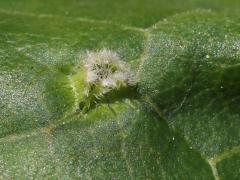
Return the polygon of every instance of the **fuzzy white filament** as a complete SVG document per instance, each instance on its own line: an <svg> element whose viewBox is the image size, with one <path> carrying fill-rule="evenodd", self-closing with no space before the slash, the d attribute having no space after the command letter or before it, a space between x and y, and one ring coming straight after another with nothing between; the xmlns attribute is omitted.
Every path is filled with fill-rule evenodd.
<svg viewBox="0 0 240 180"><path fill-rule="evenodd" d="M100 89L100 95L102 95L110 91L110 90L119 88L123 86L133 86L136 82L129 68L126 63L121 60L117 53L114 52L110 50L104 49L97 52L87 52L85 62L85 66L87 74L87 83L90 85L98 85Z"/></svg>

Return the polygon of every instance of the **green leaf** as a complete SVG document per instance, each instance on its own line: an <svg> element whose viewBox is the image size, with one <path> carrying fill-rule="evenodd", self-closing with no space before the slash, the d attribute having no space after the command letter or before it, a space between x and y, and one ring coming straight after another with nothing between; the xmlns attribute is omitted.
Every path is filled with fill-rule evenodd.
<svg viewBox="0 0 240 180"><path fill-rule="evenodd" d="M0 4L0 171L0 179L220 179L239 179L240 137L239 99L240 81L239 75L240 45L239 3L233 0L209 1L187 0L183 3L179 1L152 0L148 2L142 0L118 1L103 0L99 1L50 1L8 1L2 0ZM105 48L117 54L129 67L138 80L137 87L118 89L106 94L83 114L81 107L81 101L87 101L85 91L87 87L85 83L86 75L82 70L87 52L98 52ZM205 8L213 10L196 10L200 8Z"/></svg>
<svg viewBox="0 0 240 180"><path fill-rule="evenodd" d="M145 57L140 70L140 91L144 94L148 94L156 105L158 110L163 114L170 127L177 130L185 138L189 145L199 152L203 156L208 160L213 169L218 168L222 169L222 163L227 159L239 152L240 134L239 128L240 124L239 108L240 66L239 41L240 39L238 17L226 17L206 11L200 11L198 12L190 12L170 18L163 22L159 23L152 28L149 34ZM234 176L239 177L239 172L232 173L226 172L230 177ZM225 170L234 172L233 168L226 168ZM223 179L226 175L221 172Z"/></svg>

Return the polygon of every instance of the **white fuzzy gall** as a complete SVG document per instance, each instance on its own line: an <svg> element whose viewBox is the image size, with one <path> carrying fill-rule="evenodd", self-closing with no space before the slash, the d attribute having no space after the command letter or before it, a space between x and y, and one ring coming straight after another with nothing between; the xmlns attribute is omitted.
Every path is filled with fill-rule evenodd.
<svg viewBox="0 0 240 180"><path fill-rule="evenodd" d="M132 86L136 84L135 78L134 77L126 63L121 60L117 53L114 52L110 50L104 49L96 52L87 52L84 64L87 74L87 78L86 80L89 85L98 85L101 92L98 93L103 94L104 94L112 90L112 89L116 89L125 86Z"/></svg>

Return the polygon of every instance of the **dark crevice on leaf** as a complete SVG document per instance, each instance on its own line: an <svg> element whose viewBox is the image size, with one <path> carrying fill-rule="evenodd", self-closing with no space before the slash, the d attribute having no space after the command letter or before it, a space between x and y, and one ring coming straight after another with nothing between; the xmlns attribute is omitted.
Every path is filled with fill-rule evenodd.
<svg viewBox="0 0 240 180"><path fill-rule="evenodd" d="M85 114L89 112L101 104L109 104L113 103L117 101L121 101L125 99L130 99L134 100L135 99L139 99L141 96L138 92L136 87L126 86L128 87L121 87L118 89L114 89L102 96L97 98L97 97L93 95L91 96L86 97L86 99L85 99L79 103L79 109L75 110L78 112Z"/></svg>

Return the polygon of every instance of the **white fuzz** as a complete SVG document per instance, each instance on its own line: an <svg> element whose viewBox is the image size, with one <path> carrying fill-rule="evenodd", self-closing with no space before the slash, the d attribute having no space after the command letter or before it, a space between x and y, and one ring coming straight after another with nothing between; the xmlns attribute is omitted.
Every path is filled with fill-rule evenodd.
<svg viewBox="0 0 240 180"><path fill-rule="evenodd" d="M127 86L127 85L131 86L135 85L136 82L133 75L130 71L130 69L125 62L121 61L120 57L114 52L110 50L104 49L97 52L87 52L85 62L85 66L87 74L87 83L90 85L98 85L100 89L100 94L104 94L108 92L113 89L119 88L123 86Z"/></svg>

